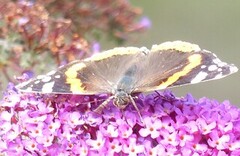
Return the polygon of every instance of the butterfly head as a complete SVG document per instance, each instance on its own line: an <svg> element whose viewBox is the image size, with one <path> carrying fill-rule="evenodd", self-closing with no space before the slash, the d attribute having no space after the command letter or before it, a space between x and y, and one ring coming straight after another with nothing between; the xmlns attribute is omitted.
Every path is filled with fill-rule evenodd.
<svg viewBox="0 0 240 156"><path fill-rule="evenodd" d="M114 96L113 100L113 104L118 107L118 108L123 109L127 106L130 101L130 97L129 97L130 95L124 91L122 90L118 91L117 91Z"/></svg>

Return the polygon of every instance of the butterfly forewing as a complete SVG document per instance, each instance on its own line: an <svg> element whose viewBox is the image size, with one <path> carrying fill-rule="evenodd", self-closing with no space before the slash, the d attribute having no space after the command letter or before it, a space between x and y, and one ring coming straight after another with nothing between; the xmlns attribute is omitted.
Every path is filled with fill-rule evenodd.
<svg viewBox="0 0 240 156"><path fill-rule="evenodd" d="M133 47L128 47L126 48L117 48L103 52L92 57L81 61L75 61L67 65L60 67L56 71L52 71L45 75L39 76L36 78L24 83L17 86L20 90L25 91L32 92L47 93L70 94L93 94L104 93L108 92L111 93L113 89L117 87L118 82L132 65L136 62L139 55L141 55L141 49Z"/></svg>

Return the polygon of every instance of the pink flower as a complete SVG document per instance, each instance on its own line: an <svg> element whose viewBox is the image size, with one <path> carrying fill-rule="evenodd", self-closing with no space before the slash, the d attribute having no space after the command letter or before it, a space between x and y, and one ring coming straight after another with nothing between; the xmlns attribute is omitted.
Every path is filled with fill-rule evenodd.
<svg viewBox="0 0 240 156"><path fill-rule="evenodd" d="M230 136L226 134L227 135L222 135L220 134L215 130L213 131L209 134L210 136L208 140L208 142L209 146L215 148L219 150L222 150L228 148L228 145L230 140Z"/></svg>
<svg viewBox="0 0 240 156"><path fill-rule="evenodd" d="M178 146L180 141L179 140L177 137L177 133L176 131L171 133L170 133L166 131L162 132L162 135L163 139L159 138L158 139L159 142L164 145L171 145L176 147L177 146Z"/></svg>
<svg viewBox="0 0 240 156"><path fill-rule="evenodd" d="M109 141L107 145L108 149L108 153L106 154L110 155L113 155L119 153L121 150L122 152L122 146L118 139L116 139L112 140L110 143Z"/></svg>
<svg viewBox="0 0 240 156"><path fill-rule="evenodd" d="M120 110L111 104L103 110L103 114L98 114L91 111L92 108L96 108L100 103L96 102L86 105L89 102L98 99L107 99L106 95L92 96L63 95L53 96L49 95L19 94L14 90L14 86L9 88L10 93L6 92L1 104L0 119L1 128L0 135L0 152L9 155L114 155L184 155L240 155L240 110L226 102L220 104L216 101L203 98L198 101L188 94L185 98L176 98L171 92L167 91L163 93L155 93L147 95L140 95L136 102L142 116L143 122L132 105L127 106L124 110ZM20 97L15 103L11 100L13 92ZM79 99L84 104L79 103Z"/></svg>
<svg viewBox="0 0 240 156"><path fill-rule="evenodd" d="M158 137L159 137L160 133L160 131L159 131L162 126L162 124L160 120L156 118L156 119L149 117L145 117L143 120L144 124L145 122L145 127L140 129L139 134L144 137L148 136L148 135L152 136L150 137L154 139Z"/></svg>
<svg viewBox="0 0 240 156"><path fill-rule="evenodd" d="M102 149L104 147L106 138L105 139L101 132L97 132L96 139L90 139L86 140L87 145L90 146L92 150L97 150L98 151Z"/></svg>
<svg viewBox="0 0 240 156"><path fill-rule="evenodd" d="M144 152L144 146L142 145L140 145L136 143L136 138L134 137L132 137L127 140L129 141L124 144L123 145L123 152L129 155L130 156L138 156L136 155Z"/></svg>
<svg viewBox="0 0 240 156"><path fill-rule="evenodd" d="M207 121L201 118L198 118L196 122L198 127L202 133L203 134L207 134L211 132L215 127L216 129L216 122L212 122L208 124L205 122Z"/></svg>

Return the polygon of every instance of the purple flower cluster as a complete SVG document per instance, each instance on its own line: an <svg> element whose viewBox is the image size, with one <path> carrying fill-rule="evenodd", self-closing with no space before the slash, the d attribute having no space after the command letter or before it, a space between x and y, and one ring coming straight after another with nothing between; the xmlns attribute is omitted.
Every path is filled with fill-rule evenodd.
<svg viewBox="0 0 240 156"><path fill-rule="evenodd" d="M13 85L10 84L0 104L0 153L7 155L102 155L148 155L152 156L159 155L192 155L196 156L201 155L213 155L217 156L233 155L231 156L240 155L240 109L236 108L226 101L220 104L216 101L203 98L197 101L189 94L184 98L176 98L171 92L167 91L163 93L156 92L146 96L142 94L137 96L136 101L142 115L143 122L134 108L131 104L123 111L115 107L110 103L108 107L104 109L103 114L97 114L90 111L107 98L107 95L89 96L63 95L45 95L25 93L21 94L16 91Z"/></svg>

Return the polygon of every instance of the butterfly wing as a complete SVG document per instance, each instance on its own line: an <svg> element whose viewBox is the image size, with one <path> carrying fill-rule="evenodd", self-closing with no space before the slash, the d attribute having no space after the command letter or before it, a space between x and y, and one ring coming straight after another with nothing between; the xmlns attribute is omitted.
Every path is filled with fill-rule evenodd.
<svg viewBox="0 0 240 156"><path fill-rule="evenodd" d="M112 93L114 89L126 89L131 90L127 93L134 92L143 92L163 89L169 87L193 83L221 78L237 71L238 69L233 65L226 64L218 59L215 54L200 49L197 45L180 41L175 41L173 42L168 42L158 45L153 46L150 52L146 51L140 48L131 47L123 48L117 48L100 53L90 58L80 61L75 61L69 64L47 74L28 81L17 86L17 88L23 91L44 93L77 94L95 94L108 92Z"/></svg>
<svg viewBox="0 0 240 156"><path fill-rule="evenodd" d="M166 42L162 44L158 45L154 45L148 55L146 55L145 61L137 63L137 67L138 66L136 74L135 88L134 92L143 92L164 89L168 87L178 86L180 85L191 84L209 80L218 79L233 73L238 70L234 65L223 62L218 59L215 54L205 50L201 50L198 45L180 41L176 41L172 42Z"/></svg>
<svg viewBox="0 0 240 156"><path fill-rule="evenodd" d="M108 92L112 92L114 86L125 72L133 63L135 59L141 50L141 49L133 47L127 47L125 48L116 48L97 54L90 58L80 61L75 61L67 65L60 67L56 71L52 71L45 75L39 76L36 78L23 83L17 86L18 89L22 91L44 93L72 94L95 94Z"/></svg>

